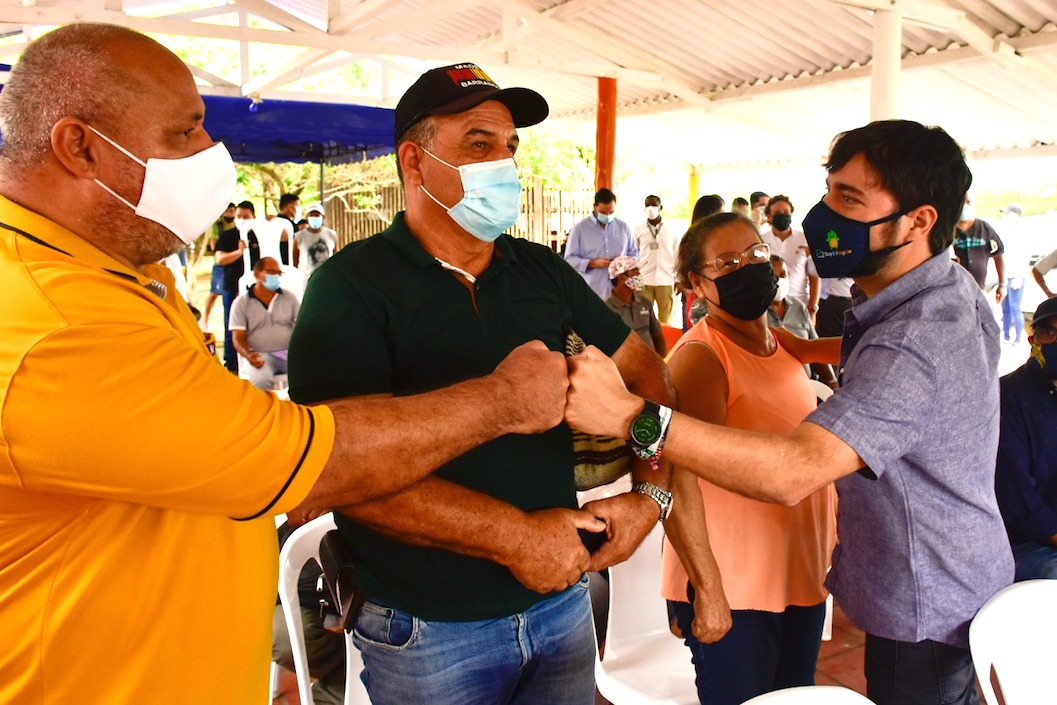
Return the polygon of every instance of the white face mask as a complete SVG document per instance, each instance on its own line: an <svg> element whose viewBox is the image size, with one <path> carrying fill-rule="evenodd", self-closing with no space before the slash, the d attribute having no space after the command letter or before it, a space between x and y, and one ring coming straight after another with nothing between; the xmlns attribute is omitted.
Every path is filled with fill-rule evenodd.
<svg viewBox="0 0 1057 705"><path fill-rule="evenodd" d="M777 280L778 286L773 301L777 302L784 301L788 294L789 290L789 281L788 277L778 277Z"/></svg>
<svg viewBox="0 0 1057 705"><path fill-rule="evenodd" d="M226 209L236 188L236 170L229 153L223 143L216 143L211 147L188 157L176 159L149 158L144 162L90 125L92 131L134 161L146 168L139 204L133 205L96 178L95 183L133 210L139 216L161 224L182 241L189 244L201 236Z"/></svg>
<svg viewBox="0 0 1057 705"><path fill-rule="evenodd" d="M646 215L649 220L654 220L658 218L662 209L658 206L646 206L644 210Z"/></svg>
<svg viewBox="0 0 1057 705"><path fill-rule="evenodd" d="M235 226L244 240L247 236L248 231L254 228L255 223L255 219L236 219Z"/></svg>

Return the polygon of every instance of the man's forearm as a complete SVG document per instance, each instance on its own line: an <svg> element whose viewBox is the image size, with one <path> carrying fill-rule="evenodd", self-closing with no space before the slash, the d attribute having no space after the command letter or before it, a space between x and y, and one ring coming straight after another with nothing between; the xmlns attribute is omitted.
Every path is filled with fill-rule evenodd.
<svg viewBox="0 0 1057 705"><path fill-rule="evenodd" d="M215 262L220 265L225 266L234 262L242 257L242 251L238 250L232 251L223 251L215 253Z"/></svg>
<svg viewBox="0 0 1057 705"><path fill-rule="evenodd" d="M557 425L561 419L567 385L564 358L537 341L519 347L509 355L492 374L419 395L404 397L348 398L327 403L335 417L336 432L331 455L319 479L301 506L305 509L352 505L396 492L416 482L441 465L482 444L507 433L537 433Z"/></svg>
<svg viewBox="0 0 1057 705"><path fill-rule="evenodd" d="M1037 283L1044 292L1048 298L1052 298L1054 295L1047 286L1044 276L1036 269L1032 267L1032 273L1033 277Z"/></svg>
<svg viewBox="0 0 1057 705"><path fill-rule="evenodd" d="M819 305L821 292L821 281L819 277L815 277L809 276L809 302L810 312L814 313Z"/></svg>
<svg viewBox="0 0 1057 705"><path fill-rule="evenodd" d="M436 477L429 477L397 493L375 500L340 508L336 510L385 535L408 544L440 548L505 564L509 553L524 525L526 514L513 506L484 494Z"/></svg>
<svg viewBox="0 0 1057 705"><path fill-rule="evenodd" d="M231 334L233 345L238 354L247 359L251 356L252 352L249 347L245 330L232 330Z"/></svg>

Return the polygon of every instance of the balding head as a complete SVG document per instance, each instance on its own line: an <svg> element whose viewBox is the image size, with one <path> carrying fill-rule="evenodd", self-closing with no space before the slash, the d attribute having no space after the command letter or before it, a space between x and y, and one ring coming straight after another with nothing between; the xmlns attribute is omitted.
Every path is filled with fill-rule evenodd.
<svg viewBox="0 0 1057 705"><path fill-rule="evenodd" d="M204 106L189 70L176 55L150 38L122 27L97 24L73 24L56 29L30 44L14 68L0 99L0 125L4 142L0 155L0 194L69 229L117 259L135 268L162 258L183 246L180 238L163 223L178 222L165 212L139 215L135 212L144 188L146 161L184 159L214 145L203 126Z"/></svg>
<svg viewBox="0 0 1057 705"><path fill-rule="evenodd" d="M128 110L145 89L143 72L134 70L135 62L121 60L131 51L142 54L145 50L162 48L153 40L128 28L102 24L70 24L44 35L29 45L13 69L0 97L0 129L4 137L0 159L23 168L41 164L50 148L51 127L63 116L76 117L101 129L119 133L120 116Z"/></svg>

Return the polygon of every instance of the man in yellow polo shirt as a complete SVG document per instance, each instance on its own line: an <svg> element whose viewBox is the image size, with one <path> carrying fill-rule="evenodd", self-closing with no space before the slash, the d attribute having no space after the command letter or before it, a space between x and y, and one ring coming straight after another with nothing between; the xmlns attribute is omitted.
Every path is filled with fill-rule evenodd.
<svg viewBox="0 0 1057 705"><path fill-rule="evenodd" d="M280 401L225 372L164 268L151 264L197 237L224 208L234 188L234 169L223 145L214 145L202 127L203 107L190 73L177 57L144 35L114 26L78 24L46 34L26 49L0 97L0 283L0 607L0 703L263 703L266 696L271 618L277 575L274 513L320 511L386 495L416 481L444 462L502 434L540 432L561 422L566 384L564 359L535 342L516 349L492 374L423 395L391 399L340 400L310 408ZM556 586L585 552L550 568ZM570 521L598 529L591 516L568 509ZM524 559L547 539L528 537Z"/></svg>

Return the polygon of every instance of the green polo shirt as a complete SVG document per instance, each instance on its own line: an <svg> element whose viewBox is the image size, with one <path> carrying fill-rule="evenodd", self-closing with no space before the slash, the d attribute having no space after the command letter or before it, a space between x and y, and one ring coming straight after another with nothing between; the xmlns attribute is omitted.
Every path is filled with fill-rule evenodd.
<svg viewBox="0 0 1057 705"><path fill-rule="evenodd" d="M379 393L410 395L491 373L512 349L526 341L541 340L552 350L563 351L562 326L568 323L588 343L612 355L631 331L586 284L583 278L548 248L504 235L496 241L493 261L475 282L476 306L467 287L429 255L409 231L400 212L387 231L344 248L314 271L290 342L290 396L300 402ZM357 557L357 581L370 599L430 620L463 621L494 618L520 612L545 597L522 586L503 565L438 549L412 546L386 537L340 516L337 523ZM435 475L527 510L576 506L570 429L564 423L542 435L504 435L438 468ZM375 466L402 462L396 457L362 459Z"/></svg>

